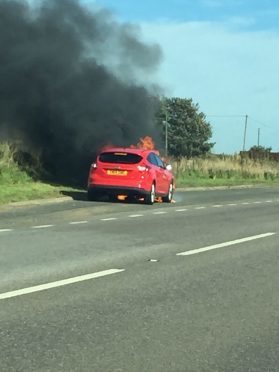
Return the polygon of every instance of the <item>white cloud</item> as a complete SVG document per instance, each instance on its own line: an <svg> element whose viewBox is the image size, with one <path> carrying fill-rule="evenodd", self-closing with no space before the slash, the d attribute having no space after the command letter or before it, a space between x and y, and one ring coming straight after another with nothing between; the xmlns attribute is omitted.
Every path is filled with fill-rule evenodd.
<svg viewBox="0 0 279 372"><path fill-rule="evenodd" d="M274 151L279 151L278 146L279 129L277 127L279 86L278 66L279 62L279 34L270 32L251 32L242 29L238 30L233 22L229 24L202 22L174 23L146 23L142 25L143 32L146 39L156 41L162 46L165 58L157 77L167 88L166 95L174 95L182 97L190 97L199 104L202 111L209 115L248 115L266 125L261 128L263 146L272 146ZM241 149L243 138L244 119L214 118L209 118L213 126L217 152L234 152ZM257 128L261 126L254 121L248 120L247 148L257 143Z"/></svg>

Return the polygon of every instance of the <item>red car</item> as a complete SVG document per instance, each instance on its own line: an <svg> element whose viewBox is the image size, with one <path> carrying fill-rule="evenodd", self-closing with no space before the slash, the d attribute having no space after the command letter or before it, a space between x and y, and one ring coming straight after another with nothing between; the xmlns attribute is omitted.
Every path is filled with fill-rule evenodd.
<svg viewBox="0 0 279 372"><path fill-rule="evenodd" d="M146 204L153 204L156 197L161 197L163 201L169 203L172 201L174 189L174 178L170 165L166 165L154 150L149 150L134 148L110 148L100 153L97 158L97 161L91 165L88 181L88 200L96 200L99 196L106 195L114 199L118 195L125 195L129 197L143 198Z"/></svg>

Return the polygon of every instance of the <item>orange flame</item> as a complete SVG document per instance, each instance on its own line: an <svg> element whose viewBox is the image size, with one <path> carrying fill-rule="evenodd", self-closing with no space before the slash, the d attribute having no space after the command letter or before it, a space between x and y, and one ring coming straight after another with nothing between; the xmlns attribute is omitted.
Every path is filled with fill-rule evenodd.
<svg viewBox="0 0 279 372"><path fill-rule="evenodd" d="M140 138L139 142L135 145L131 145L130 148L136 149L153 150L157 152L158 154L160 153L156 150L155 149L155 144L151 136L146 136L142 138ZM113 144L109 143L105 145L98 151L100 152L108 150L111 148L115 147Z"/></svg>
<svg viewBox="0 0 279 372"><path fill-rule="evenodd" d="M127 197L127 195L125 195L119 194L118 196L117 194L117 199L121 201L124 201Z"/></svg>
<svg viewBox="0 0 279 372"><path fill-rule="evenodd" d="M150 136L146 136L142 138L140 138L140 141L136 144L138 145L131 145L130 147L132 148L136 148L148 150L154 150L155 148L155 144L153 140Z"/></svg>

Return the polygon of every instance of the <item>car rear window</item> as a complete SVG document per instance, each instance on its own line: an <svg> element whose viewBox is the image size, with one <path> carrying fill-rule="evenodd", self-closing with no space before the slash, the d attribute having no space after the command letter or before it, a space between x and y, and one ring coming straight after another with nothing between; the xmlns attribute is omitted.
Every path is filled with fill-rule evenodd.
<svg viewBox="0 0 279 372"><path fill-rule="evenodd" d="M105 153L101 153L99 157L99 161L105 163L115 163L130 164L134 164L138 163L143 159L140 155L132 153L124 152L103 152Z"/></svg>

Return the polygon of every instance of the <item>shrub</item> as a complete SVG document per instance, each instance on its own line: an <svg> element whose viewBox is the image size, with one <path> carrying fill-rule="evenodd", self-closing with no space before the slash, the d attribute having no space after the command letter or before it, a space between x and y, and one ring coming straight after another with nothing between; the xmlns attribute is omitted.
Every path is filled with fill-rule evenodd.
<svg viewBox="0 0 279 372"><path fill-rule="evenodd" d="M7 143L0 143L0 184L4 185L5 184L9 185L10 184L26 183L31 181L32 179L25 170L20 169L19 165L15 160L15 149L11 144Z"/></svg>

